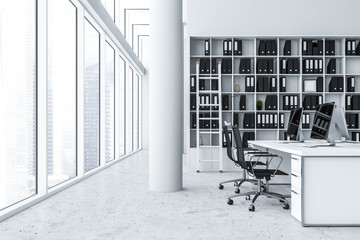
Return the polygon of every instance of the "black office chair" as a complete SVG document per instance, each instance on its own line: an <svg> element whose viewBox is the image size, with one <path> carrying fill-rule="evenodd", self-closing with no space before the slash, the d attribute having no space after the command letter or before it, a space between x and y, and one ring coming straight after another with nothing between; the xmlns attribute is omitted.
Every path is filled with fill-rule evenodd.
<svg viewBox="0 0 360 240"><path fill-rule="evenodd" d="M283 209L289 209L289 204L285 197L278 193L270 192L266 191L266 189L262 188L262 180L265 179L268 181L273 177L277 175L289 175L279 170L279 166L280 166L283 160L281 156L275 155L270 153L264 154L259 154L255 153L249 156L251 162L245 160L245 156L242 145L240 133L239 129L234 125L233 130L236 145L237 161L241 167L245 169L250 176L254 177L257 181L257 191L249 192L235 195L228 197L228 204L230 205L234 204L232 198L242 196L246 196L246 199L249 200L251 195L255 195L249 208L249 211L254 211L255 209L254 204L256 200L260 195L264 195L268 197L277 199L283 203ZM262 158L271 159L267 163L266 168L264 169L255 168L257 161ZM279 163L276 169L268 169L269 165L274 158L280 159ZM255 157L256 159L255 163L252 162Z"/></svg>
<svg viewBox="0 0 360 240"><path fill-rule="evenodd" d="M219 183L219 189L224 189L224 188L223 184L228 183L234 183L235 188L236 186L235 193L240 193L240 187L244 182L248 182L256 184L259 182L255 179L250 179L246 178L246 173L244 168L243 170L242 178L240 178L224 181ZM229 137L229 134L228 127L225 122L223 129L225 135L225 139L227 150L227 154L230 160L234 162L236 166L241 167L240 163L235 158L233 154L233 149L231 141ZM257 149L247 148L243 150L247 151L247 154L253 154L255 153L258 154L269 154L266 152L261 152ZM259 161L255 164L260 165L266 165L262 162ZM248 164L252 164L249 162L248 160Z"/></svg>

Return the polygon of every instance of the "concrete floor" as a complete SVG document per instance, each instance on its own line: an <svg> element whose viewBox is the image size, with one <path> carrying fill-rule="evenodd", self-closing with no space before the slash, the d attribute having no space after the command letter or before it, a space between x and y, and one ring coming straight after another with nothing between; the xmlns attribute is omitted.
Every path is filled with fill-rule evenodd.
<svg viewBox="0 0 360 240"><path fill-rule="evenodd" d="M226 204L227 196L233 194L233 187L229 185L221 192L217 187L219 181L237 177L239 173L197 173L190 171L184 170L184 190L173 193L156 193L148 191L148 154L145 150L118 163L107 169L12 217L0 223L0 240L27 239L44 239L48 240L65 239L220 239L307 239L345 240L360 239L360 228L334 227L330 228L322 227L301 227L300 223L292 217L289 210L283 210L281 205L278 201L261 197L257 200L256 212L248 212L249 202L241 198L235 199L234 205L230 206ZM250 185L244 185L242 192L254 188ZM288 190L283 187L282 191Z"/></svg>

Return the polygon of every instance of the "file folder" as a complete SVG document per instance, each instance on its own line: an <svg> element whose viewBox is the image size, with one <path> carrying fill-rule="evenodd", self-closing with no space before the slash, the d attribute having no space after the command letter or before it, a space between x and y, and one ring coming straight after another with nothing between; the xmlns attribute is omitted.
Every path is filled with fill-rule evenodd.
<svg viewBox="0 0 360 240"><path fill-rule="evenodd" d="M232 40L228 40L228 46L227 51L228 49L227 54L228 55L232 55L233 54L232 47Z"/></svg>
<svg viewBox="0 0 360 240"><path fill-rule="evenodd" d="M259 42L258 55L266 55L266 44L265 40L260 40Z"/></svg>
<svg viewBox="0 0 360 240"><path fill-rule="evenodd" d="M269 126L270 128L274 128L274 114L269 114Z"/></svg>
<svg viewBox="0 0 360 240"><path fill-rule="evenodd" d="M246 80L245 85L245 92L251 92L250 77L248 76L244 79Z"/></svg>
<svg viewBox="0 0 360 240"><path fill-rule="evenodd" d="M233 118L233 125L235 125L239 126L239 118L238 113L234 113Z"/></svg>
<svg viewBox="0 0 360 240"><path fill-rule="evenodd" d="M270 92L270 82L268 77L263 77L263 91L266 92Z"/></svg>
<svg viewBox="0 0 360 240"><path fill-rule="evenodd" d="M271 78L270 82L271 80L271 92L277 92L277 82L275 77L271 77L270 80Z"/></svg>
<svg viewBox="0 0 360 240"><path fill-rule="evenodd" d="M226 59L227 61L227 73L230 74L232 73L232 59Z"/></svg>
<svg viewBox="0 0 360 240"><path fill-rule="evenodd" d="M354 39L352 42L351 40L351 53L352 55L356 55L356 43Z"/></svg>
<svg viewBox="0 0 360 240"><path fill-rule="evenodd" d="M265 128L270 128L269 114L265 114Z"/></svg>
<svg viewBox="0 0 360 240"><path fill-rule="evenodd" d="M210 74L210 58L206 58L205 61L205 72L206 74Z"/></svg>
<svg viewBox="0 0 360 240"><path fill-rule="evenodd" d="M338 92L343 92L344 90L344 78L342 77L337 77L337 88Z"/></svg>
<svg viewBox="0 0 360 240"><path fill-rule="evenodd" d="M346 98L346 110L352 110L352 102L351 95L347 95Z"/></svg>
<svg viewBox="0 0 360 240"><path fill-rule="evenodd" d="M249 115L245 113L244 115L243 122L243 128L248 129L246 128L250 128L250 122Z"/></svg>
<svg viewBox="0 0 360 240"><path fill-rule="evenodd" d="M286 73L291 74L293 74L294 65L293 64L293 59L287 59L287 69Z"/></svg>
<svg viewBox="0 0 360 240"><path fill-rule="evenodd" d="M332 77L329 84L329 92L335 92L339 91L337 89L337 77Z"/></svg>
<svg viewBox="0 0 360 240"><path fill-rule="evenodd" d="M230 110L230 104L229 106L230 101L229 99L229 95L222 95L222 109L225 110Z"/></svg>
<svg viewBox="0 0 360 240"><path fill-rule="evenodd" d="M261 118L261 114L259 113L257 113L257 119L256 128L261 128L262 127Z"/></svg>
<svg viewBox="0 0 360 240"><path fill-rule="evenodd" d="M205 59L204 58L200 58L199 70L200 74L205 74L205 70L206 72L205 67L206 69L205 63Z"/></svg>
<svg viewBox="0 0 360 240"><path fill-rule="evenodd" d="M356 49L356 55L360 55L360 42L358 42Z"/></svg>
<svg viewBox="0 0 360 240"><path fill-rule="evenodd" d="M265 99L265 110L272 110L272 97L271 95L267 95Z"/></svg>
<svg viewBox="0 0 360 240"><path fill-rule="evenodd" d="M336 74L336 59L332 59L334 58L330 59L327 67L327 73L330 74Z"/></svg>
<svg viewBox="0 0 360 240"><path fill-rule="evenodd" d="M233 47L234 51L234 55L242 55L242 40L234 40L234 49Z"/></svg>
<svg viewBox="0 0 360 240"><path fill-rule="evenodd" d="M302 45L302 54L304 55L308 55L307 48L307 41L305 40L303 40Z"/></svg>
<svg viewBox="0 0 360 240"><path fill-rule="evenodd" d="M300 67L299 60L300 59L297 58L293 59L293 67L294 65L293 73L295 74L299 74L300 73L299 69Z"/></svg>
<svg viewBox="0 0 360 240"><path fill-rule="evenodd" d="M280 80L280 92L286 92L286 77L281 77Z"/></svg>
<svg viewBox="0 0 360 240"><path fill-rule="evenodd" d="M273 74L274 72L274 63L273 59L268 59L267 62L268 62L267 67L268 65L268 72L269 74Z"/></svg>
<svg viewBox="0 0 360 240"><path fill-rule="evenodd" d="M214 129L219 129L219 121L217 120L211 120L211 128Z"/></svg>
<svg viewBox="0 0 360 240"><path fill-rule="evenodd" d="M287 73L287 63L286 59L281 59L281 69L280 67L281 71L280 73L285 74Z"/></svg>
<svg viewBox="0 0 360 240"><path fill-rule="evenodd" d="M319 55L323 55L323 40L318 40L317 42L319 51Z"/></svg>
<svg viewBox="0 0 360 240"><path fill-rule="evenodd" d="M211 89L214 90L218 90L218 79L212 79L211 82Z"/></svg>
<svg viewBox="0 0 360 240"><path fill-rule="evenodd" d="M355 92L355 77L351 76L352 77L348 77L347 80L347 92Z"/></svg>
<svg viewBox="0 0 360 240"><path fill-rule="evenodd" d="M196 127L196 115L197 114L193 113L191 115L191 129L195 129Z"/></svg>
<svg viewBox="0 0 360 240"><path fill-rule="evenodd" d="M352 44L350 40L346 40L345 46L346 48L346 55L351 55L352 53L351 48Z"/></svg>
<svg viewBox="0 0 360 240"><path fill-rule="evenodd" d="M245 59L245 65L246 73L249 73L247 74L251 73L251 59L249 58L247 59Z"/></svg>
<svg viewBox="0 0 360 240"><path fill-rule="evenodd" d="M254 129L255 127L255 113L249 113L250 124L250 128Z"/></svg>
<svg viewBox="0 0 360 240"><path fill-rule="evenodd" d="M191 94L190 97L190 110L196 110L196 95L195 94Z"/></svg>
<svg viewBox="0 0 360 240"><path fill-rule="evenodd" d="M266 55L271 55L272 53L272 42L269 40L268 40L265 42L266 46Z"/></svg>
<svg viewBox="0 0 360 240"><path fill-rule="evenodd" d="M212 67L211 65L212 71L211 70L212 74L217 74L218 72L218 66L217 62L215 58L210 59L212 60Z"/></svg>
<svg viewBox="0 0 360 240"><path fill-rule="evenodd" d="M250 77L251 88L251 92L255 92L255 79L252 75L252 77Z"/></svg>
<svg viewBox="0 0 360 240"><path fill-rule="evenodd" d="M240 105L240 110L246 110L246 95L240 95L240 100L239 107Z"/></svg>
<svg viewBox="0 0 360 240"><path fill-rule="evenodd" d="M322 74L323 72L323 60L321 59L318 60L319 64L319 73Z"/></svg>
<svg viewBox="0 0 360 240"><path fill-rule="evenodd" d="M199 90L205 90L205 79L199 79Z"/></svg>
<svg viewBox="0 0 360 240"><path fill-rule="evenodd" d="M262 77L258 77L257 80L257 92L264 92L264 87L263 89L264 85L264 78Z"/></svg>
<svg viewBox="0 0 360 240"><path fill-rule="evenodd" d="M278 116L275 112L274 117L274 128L278 128Z"/></svg>
<svg viewBox="0 0 360 240"><path fill-rule="evenodd" d="M316 82L316 92L323 92L323 77L317 77Z"/></svg>
<svg viewBox="0 0 360 240"><path fill-rule="evenodd" d="M283 129L284 127L284 121L285 121L284 117L284 113L280 113L279 116L279 128Z"/></svg>
<svg viewBox="0 0 360 240"><path fill-rule="evenodd" d="M286 110L290 110L289 96L288 95L284 95L286 96L283 96L283 109Z"/></svg>
<svg viewBox="0 0 360 240"><path fill-rule="evenodd" d="M271 40L271 55L277 55L277 41L275 40Z"/></svg>
<svg viewBox="0 0 360 240"><path fill-rule="evenodd" d="M241 74L245 74L247 71L246 66L245 59L240 59L239 72Z"/></svg>
<svg viewBox="0 0 360 240"><path fill-rule="evenodd" d="M266 115L264 114L262 114L261 119L262 128L266 128Z"/></svg>
<svg viewBox="0 0 360 240"><path fill-rule="evenodd" d="M228 45L227 40L224 40L223 43L223 53L224 57L226 55L228 55Z"/></svg>

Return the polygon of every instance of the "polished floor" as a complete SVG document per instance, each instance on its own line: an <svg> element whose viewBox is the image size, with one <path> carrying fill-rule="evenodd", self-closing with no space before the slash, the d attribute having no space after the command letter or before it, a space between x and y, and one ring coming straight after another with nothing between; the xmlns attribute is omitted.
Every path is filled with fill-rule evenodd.
<svg viewBox="0 0 360 240"><path fill-rule="evenodd" d="M88 240L103 239L245 239L306 239L345 240L360 239L360 228L334 227L330 228L322 227L301 227L300 223L292 217L289 210L284 210L278 201L265 198L258 198L256 206L256 212L248 212L249 203L243 198L235 199L234 205L230 206L226 204L226 197L233 193L233 187L229 186L221 191L217 188L217 183L222 180L236 177L238 173L200 173L184 170L184 190L173 193L156 193L148 191L148 154L145 150L128 158L36 205L0 223L0 240L27 239L44 239L48 240L67 239L84 239ZM244 185L244 191L254 188L250 185ZM289 190L284 188L278 190L285 191Z"/></svg>

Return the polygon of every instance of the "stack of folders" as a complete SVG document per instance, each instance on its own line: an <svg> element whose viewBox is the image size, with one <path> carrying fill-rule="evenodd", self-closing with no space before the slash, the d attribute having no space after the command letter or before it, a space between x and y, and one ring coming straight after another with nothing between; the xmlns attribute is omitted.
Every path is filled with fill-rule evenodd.
<svg viewBox="0 0 360 240"><path fill-rule="evenodd" d="M335 40L325 40L325 55L335 55Z"/></svg>
<svg viewBox="0 0 360 240"><path fill-rule="evenodd" d="M255 92L255 77L253 76L246 76L245 79L245 92Z"/></svg>
<svg viewBox="0 0 360 240"><path fill-rule="evenodd" d="M283 74L299 74L300 65L299 63L299 59L297 58L287 58L289 59L284 58L280 60L280 73Z"/></svg>
<svg viewBox="0 0 360 240"><path fill-rule="evenodd" d="M276 73L274 69L274 59L257 59L257 73L260 74L272 74Z"/></svg>
<svg viewBox="0 0 360 240"><path fill-rule="evenodd" d="M356 47L356 41L354 40L346 40L345 47L346 51L346 55L360 55L360 44L358 43Z"/></svg>
<svg viewBox="0 0 360 240"><path fill-rule="evenodd" d="M243 135L242 140L242 144L243 148L248 148L248 141L251 140L255 140L255 132L244 132Z"/></svg>
<svg viewBox="0 0 360 240"><path fill-rule="evenodd" d="M352 141L354 141L359 142L360 140L360 132L352 132Z"/></svg>
<svg viewBox="0 0 360 240"><path fill-rule="evenodd" d="M257 113L257 120L256 127L259 128L264 128L277 129L279 125L281 129L282 127L280 126L284 126L284 119L283 114L281 118L280 116L280 122L277 113ZM282 112L280 115L281 116ZM281 121L282 119L282 123Z"/></svg>
<svg viewBox="0 0 360 240"><path fill-rule="evenodd" d="M310 113L303 113L302 120L302 128L304 129L306 129L310 128Z"/></svg>
<svg viewBox="0 0 360 240"><path fill-rule="evenodd" d="M191 94L190 97L190 110L196 110L196 95L195 94Z"/></svg>
<svg viewBox="0 0 360 240"><path fill-rule="evenodd" d="M265 101L265 110L275 110L279 109L277 107L277 95L267 95Z"/></svg>
<svg viewBox="0 0 360 240"><path fill-rule="evenodd" d="M346 91L349 92L355 92L355 77L353 76L349 76L351 77L347 77L347 87Z"/></svg>
<svg viewBox="0 0 360 240"><path fill-rule="evenodd" d="M280 77L279 90L281 92L286 92L286 77Z"/></svg>
<svg viewBox="0 0 360 240"><path fill-rule="evenodd" d="M196 92L196 76L190 76L190 92Z"/></svg>
<svg viewBox="0 0 360 240"><path fill-rule="evenodd" d="M239 69L239 73L242 74L248 74L252 73L251 68L251 59L249 58L244 58L240 59Z"/></svg>
<svg viewBox="0 0 360 240"><path fill-rule="evenodd" d="M303 104L303 109L306 110L316 110L317 105L321 104L323 103L323 99L322 95L316 95L313 94L309 95L304 95Z"/></svg>
<svg viewBox="0 0 360 240"><path fill-rule="evenodd" d="M284 44L283 55L291 55L291 40L286 40Z"/></svg>
<svg viewBox="0 0 360 240"><path fill-rule="evenodd" d="M329 60L327 67L327 73L330 74L336 74L336 59L333 58Z"/></svg>
<svg viewBox="0 0 360 240"><path fill-rule="evenodd" d="M257 85L256 83L257 88L257 92L277 92L277 81L276 77L264 77L261 76L257 77Z"/></svg>
<svg viewBox="0 0 360 240"><path fill-rule="evenodd" d="M323 40L303 40L302 47L302 54L305 55L323 55Z"/></svg>
<svg viewBox="0 0 360 240"><path fill-rule="evenodd" d="M343 92L344 90L344 78L342 77L331 77L331 79L329 83L329 92Z"/></svg>
<svg viewBox="0 0 360 240"><path fill-rule="evenodd" d="M346 95L346 110L360 110L360 95Z"/></svg>
<svg viewBox="0 0 360 240"><path fill-rule="evenodd" d="M289 110L297 108L299 103L298 99L298 95L284 95L283 98L283 110Z"/></svg>
<svg viewBox="0 0 360 240"><path fill-rule="evenodd" d="M209 74L210 72L210 58L200 58L200 70L199 68L200 74Z"/></svg>
<svg viewBox="0 0 360 240"><path fill-rule="evenodd" d="M210 103L210 95L208 94L203 94L199 95L199 101L200 105L209 105ZM200 106L200 110L210 110L210 107L206 106Z"/></svg>
<svg viewBox="0 0 360 240"><path fill-rule="evenodd" d="M196 113L191 113L190 122L191 129L195 129L197 124L196 123Z"/></svg>
<svg viewBox="0 0 360 240"><path fill-rule="evenodd" d="M223 54L224 56L228 55L232 55L233 54L232 45L232 40L224 40L223 43Z"/></svg>
<svg viewBox="0 0 360 240"><path fill-rule="evenodd" d="M222 110L231 110L230 107L230 97L232 96L228 95L224 95L226 94L222 95Z"/></svg>
<svg viewBox="0 0 360 240"><path fill-rule="evenodd" d="M259 42L258 55L277 55L277 41L275 40L260 40Z"/></svg>
<svg viewBox="0 0 360 240"><path fill-rule="evenodd" d="M230 58L224 58L226 59L222 59L222 61L221 70L222 74L231 74L232 72L232 59Z"/></svg>
<svg viewBox="0 0 360 240"><path fill-rule="evenodd" d="M347 127L353 129L357 129L359 126L359 114L357 113L346 113L345 117L346 119Z"/></svg>
<svg viewBox="0 0 360 240"><path fill-rule="evenodd" d="M210 40L208 39L204 41L204 52L206 56L210 55Z"/></svg>
<svg viewBox="0 0 360 240"><path fill-rule="evenodd" d="M210 118L210 113L199 113L199 129L210 129L211 127L211 121L208 119L202 119L205 118Z"/></svg>
<svg viewBox="0 0 360 240"><path fill-rule="evenodd" d="M239 108L239 110L243 110L242 111L246 110L246 95L240 95Z"/></svg>
<svg viewBox="0 0 360 240"><path fill-rule="evenodd" d="M322 74L323 72L323 59L304 59L303 62L303 74ZM336 70L336 65L335 68Z"/></svg>
<svg viewBox="0 0 360 240"><path fill-rule="evenodd" d="M255 127L255 113L246 113L244 114L243 123L243 128L246 129L254 129Z"/></svg>
<svg viewBox="0 0 360 240"><path fill-rule="evenodd" d="M226 148L227 146L225 135L225 132L223 132L223 148ZM232 132L230 131L228 131L230 142L231 147L232 145Z"/></svg>

